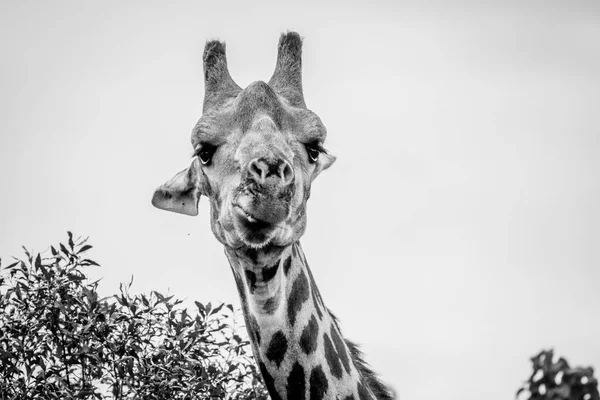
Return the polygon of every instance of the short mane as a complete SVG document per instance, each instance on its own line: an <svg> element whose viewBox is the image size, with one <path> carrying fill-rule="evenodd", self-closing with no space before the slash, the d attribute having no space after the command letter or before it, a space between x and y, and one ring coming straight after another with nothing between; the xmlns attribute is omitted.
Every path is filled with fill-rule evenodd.
<svg viewBox="0 0 600 400"><path fill-rule="evenodd" d="M346 339L344 340L349 349L351 354L351 358L355 366L364 380L368 384L368 388L373 392L377 400L393 400L396 398L391 389L382 382L378 376L364 360L362 352L356 344ZM338 321L338 318L328 309L327 309L338 329L341 332Z"/></svg>

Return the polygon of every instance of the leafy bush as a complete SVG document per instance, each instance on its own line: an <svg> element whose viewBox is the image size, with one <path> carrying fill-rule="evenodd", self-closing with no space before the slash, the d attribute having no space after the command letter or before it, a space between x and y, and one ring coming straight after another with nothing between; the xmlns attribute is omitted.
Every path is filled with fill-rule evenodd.
<svg viewBox="0 0 600 400"><path fill-rule="evenodd" d="M18 260L2 269L0 277L0 398L5 399L218 399L268 399L267 394L250 352L249 343L235 332L232 304L213 305L196 302L197 309L191 315L180 300L155 292L133 296L129 291L131 284L121 285L119 294L100 299L97 292L98 282L89 282L82 269L99 265L83 255L92 247L83 240L75 240L69 231L68 243L50 248L50 254L31 255L24 247L26 259Z"/></svg>
<svg viewBox="0 0 600 400"><path fill-rule="evenodd" d="M577 367L571 368L566 360L560 356L555 362L553 350L545 350L531 358L533 371L530 377L517 392L517 396L529 400L600 400L599 392L597 388L598 382L593 375L593 368L589 367L585 368L581 367Z"/></svg>

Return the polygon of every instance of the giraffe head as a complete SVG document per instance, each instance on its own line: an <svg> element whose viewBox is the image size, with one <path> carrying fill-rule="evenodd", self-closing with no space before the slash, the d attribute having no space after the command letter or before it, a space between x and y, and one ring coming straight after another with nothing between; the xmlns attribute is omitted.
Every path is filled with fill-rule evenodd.
<svg viewBox="0 0 600 400"><path fill-rule="evenodd" d="M322 146L326 136L326 129L316 114L306 108L302 92L301 69L301 37L296 33L291 32L280 36L276 68L268 83L257 81L242 90L233 80L228 71L224 44L217 41L207 42L204 52L205 95L202 116L194 128L191 139L194 150L194 157L190 167L180 172L155 191L152 202L158 208L189 215L198 215L197 203L202 195L210 200L212 232L227 247L255 249L280 248L298 240L306 228L306 203L309 196L312 181L335 161L335 157L326 153Z"/></svg>

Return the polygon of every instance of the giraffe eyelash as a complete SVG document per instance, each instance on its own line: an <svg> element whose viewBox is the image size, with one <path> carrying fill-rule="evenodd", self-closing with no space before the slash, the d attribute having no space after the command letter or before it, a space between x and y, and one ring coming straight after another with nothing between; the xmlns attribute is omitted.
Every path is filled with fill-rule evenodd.
<svg viewBox="0 0 600 400"><path fill-rule="evenodd" d="M308 142L304 144L305 147L314 149L318 151L321 153L328 154L328 152L323 146L321 142L317 141L311 141L313 142Z"/></svg>

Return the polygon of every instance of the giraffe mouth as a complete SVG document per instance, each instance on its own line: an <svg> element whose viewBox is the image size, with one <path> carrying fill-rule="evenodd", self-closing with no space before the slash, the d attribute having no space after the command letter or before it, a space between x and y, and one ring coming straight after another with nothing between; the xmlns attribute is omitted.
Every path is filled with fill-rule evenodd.
<svg viewBox="0 0 600 400"><path fill-rule="evenodd" d="M239 205L235 204L233 207L234 220L234 224L239 235L243 242L252 247L258 248L268 244L272 237L273 232L277 229L277 224L266 221L258 218L254 213L247 211Z"/></svg>
<svg viewBox="0 0 600 400"><path fill-rule="evenodd" d="M277 232L282 232L284 222L289 218L291 207L293 191L288 188L283 189L275 185L258 185L248 180L236 189L231 204L231 211L234 226L240 239L249 246L258 248L266 245L277 236Z"/></svg>
<svg viewBox="0 0 600 400"><path fill-rule="evenodd" d="M234 209L239 209L244 219L252 223L262 223L275 225L285 220L289 214L293 191L288 189L284 190L272 185L257 185L250 183L240 185L233 197L232 205Z"/></svg>
<svg viewBox="0 0 600 400"><path fill-rule="evenodd" d="M250 227L258 228L258 229L271 226L272 224L259 218L254 214L246 210L241 206L237 204L234 204L234 209L237 215L236 216L244 223Z"/></svg>

